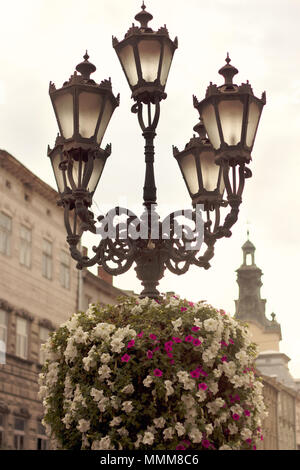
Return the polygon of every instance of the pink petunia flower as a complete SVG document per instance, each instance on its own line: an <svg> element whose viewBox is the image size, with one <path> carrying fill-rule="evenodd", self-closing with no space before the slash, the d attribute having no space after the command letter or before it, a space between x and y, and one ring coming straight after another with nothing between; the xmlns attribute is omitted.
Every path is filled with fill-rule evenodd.
<svg viewBox="0 0 300 470"><path fill-rule="evenodd" d="M170 358L173 358L173 354L169 352L167 352L167 356Z"/></svg>
<svg viewBox="0 0 300 470"><path fill-rule="evenodd" d="M180 343L183 341L178 337L173 337L172 340L176 343Z"/></svg>
<svg viewBox="0 0 300 470"><path fill-rule="evenodd" d="M187 310L187 308L185 307L181 307L181 310L182 312Z"/></svg>
<svg viewBox="0 0 300 470"><path fill-rule="evenodd" d="M193 302L189 302L189 306L193 307L194 305L194 303Z"/></svg>
<svg viewBox="0 0 300 470"><path fill-rule="evenodd" d="M200 374L200 371L196 369L190 372L191 377L196 378L198 378Z"/></svg>
<svg viewBox="0 0 300 470"><path fill-rule="evenodd" d="M202 344L202 342L197 338L193 340L193 344L196 346L198 346Z"/></svg>
<svg viewBox="0 0 300 470"><path fill-rule="evenodd" d="M195 332L199 330L200 330L200 328L196 326L193 326L191 330Z"/></svg>
<svg viewBox="0 0 300 470"><path fill-rule="evenodd" d="M201 443L202 443L202 446L206 448L210 447L210 443L209 440L205 439L203 439Z"/></svg>
<svg viewBox="0 0 300 470"><path fill-rule="evenodd" d="M260 438L261 441L263 441L263 435L261 435Z"/></svg>
<svg viewBox="0 0 300 470"><path fill-rule="evenodd" d="M191 342L195 339L190 335L189 335L185 337L185 341L187 342Z"/></svg>
<svg viewBox="0 0 300 470"><path fill-rule="evenodd" d="M257 450L257 449L255 445L253 445L253 450Z"/></svg>
<svg viewBox="0 0 300 470"><path fill-rule="evenodd" d="M130 348L134 346L135 344L135 340L132 340L128 342L127 347L128 348Z"/></svg>
<svg viewBox="0 0 300 470"><path fill-rule="evenodd" d="M223 356L221 359L222 362L228 362L227 357L228 356Z"/></svg>
<svg viewBox="0 0 300 470"><path fill-rule="evenodd" d="M219 343L223 346L226 347L228 347L228 344L224 341L223 340Z"/></svg>
<svg viewBox="0 0 300 470"><path fill-rule="evenodd" d="M198 386L198 388L204 391L207 390L208 387L206 383L202 382L204 383L199 383Z"/></svg>
<svg viewBox="0 0 300 470"><path fill-rule="evenodd" d="M198 369L200 373L200 375L201 375L205 377L209 376L208 375L205 371L200 368Z"/></svg>
<svg viewBox="0 0 300 470"><path fill-rule="evenodd" d="M237 393L234 397L235 402L236 401L240 401L240 397Z"/></svg>
<svg viewBox="0 0 300 470"><path fill-rule="evenodd" d="M176 449L177 450L186 450L186 448L182 445L181 444L177 446Z"/></svg>
<svg viewBox="0 0 300 470"><path fill-rule="evenodd" d="M251 413L250 412L250 411L246 409L245 411L244 409L244 412L245 416L249 417Z"/></svg>
<svg viewBox="0 0 300 470"><path fill-rule="evenodd" d="M153 374L155 375L153 376L160 377L164 374L163 373L160 369L154 369Z"/></svg>
<svg viewBox="0 0 300 470"><path fill-rule="evenodd" d="M234 421L238 421L240 418L240 416L236 413L234 413L232 417Z"/></svg>
<svg viewBox="0 0 300 470"><path fill-rule="evenodd" d="M251 444L252 440L249 438L245 440L247 441L246 442L249 444Z"/></svg>
<svg viewBox="0 0 300 470"><path fill-rule="evenodd" d="M169 341L167 342L166 342L164 346L165 346L165 350L167 351L171 351L173 346L173 341Z"/></svg>
<svg viewBox="0 0 300 470"><path fill-rule="evenodd" d="M152 359L153 357L153 352L150 350L148 350L147 353L147 357L148 359Z"/></svg>
<svg viewBox="0 0 300 470"><path fill-rule="evenodd" d="M171 365L175 364L174 363L174 359L171 359L170 362Z"/></svg>
<svg viewBox="0 0 300 470"><path fill-rule="evenodd" d="M149 337L150 339L155 340L157 339L157 336L153 334L150 334Z"/></svg>
<svg viewBox="0 0 300 470"><path fill-rule="evenodd" d="M231 339L229 339L229 343L234 344L234 341Z"/></svg>
<svg viewBox="0 0 300 470"><path fill-rule="evenodd" d="M124 362L128 362L130 360L130 356L127 354L126 354L122 356L121 361Z"/></svg>
<svg viewBox="0 0 300 470"><path fill-rule="evenodd" d="M144 334L144 333L142 330L137 336L140 338L142 338Z"/></svg>

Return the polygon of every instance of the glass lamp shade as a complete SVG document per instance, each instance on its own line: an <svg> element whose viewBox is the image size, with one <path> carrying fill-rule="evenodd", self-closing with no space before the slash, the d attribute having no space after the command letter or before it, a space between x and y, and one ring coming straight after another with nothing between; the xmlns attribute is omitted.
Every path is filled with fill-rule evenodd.
<svg viewBox="0 0 300 470"><path fill-rule="evenodd" d="M63 154L63 144L57 144L52 150L48 145L48 155L51 161L52 167L56 182L58 190L61 195L67 192L71 192L71 186L67 174L67 161Z"/></svg>
<svg viewBox="0 0 300 470"><path fill-rule="evenodd" d="M69 194L73 191L86 191L91 195L93 195L96 189L104 168L107 159L110 154L110 145L105 150L99 149L96 151L90 152L80 149L73 149L68 152L64 152L62 144L58 144L52 150L48 147L48 156L50 157L59 193L62 195Z"/></svg>
<svg viewBox="0 0 300 470"><path fill-rule="evenodd" d="M65 148L90 148L100 145L109 122L114 110L119 105L119 98L113 95L110 80L104 80L98 85L89 77L92 72L96 70L96 67L88 61L88 55L84 55L85 61L78 65L76 68L81 74L74 73L68 82L65 82L62 88L56 89L55 85L50 83L49 92L56 117L60 133L64 141Z"/></svg>
<svg viewBox="0 0 300 470"><path fill-rule="evenodd" d="M225 84L219 87L212 84L208 87L205 99L200 102L194 96L194 106L198 111L207 131L208 136L216 152L216 158L230 160L232 164L237 163L248 163L251 159L251 154L259 122L263 107L266 101L264 92L261 99L254 96L252 89L249 83L238 86L232 83L232 77L239 71L229 64L230 60L227 56L227 65L221 68L219 73L223 75L225 79Z"/></svg>
<svg viewBox="0 0 300 470"><path fill-rule="evenodd" d="M177 148L173 146L173 153L178 163L188 190L194 204L200 203L200 204L208 202L213 203L221 200L224 192L224 184L222 176L222 170L221 166L215 163L215 152L208 139L199 138L194 136L186 146L185 150L179 152Z"/></svg>
<svg viewBox="0 0 300 470"><path fill-rule="evenodd" d="M157 32L148 27L147 23L153 16L145 11L143 11L134 17L141 22L141 27L132 26L125 36L125 39L120 42L113 36L113 46L117 54L130 87L132 91L132 96L135 100L139 100L146 103L153 102L155 97L162 99L166 96L164 92L165 87L174 52L178 45L176 37L173 42L169 37L168 32L166 28L160 28Z"/></svg>

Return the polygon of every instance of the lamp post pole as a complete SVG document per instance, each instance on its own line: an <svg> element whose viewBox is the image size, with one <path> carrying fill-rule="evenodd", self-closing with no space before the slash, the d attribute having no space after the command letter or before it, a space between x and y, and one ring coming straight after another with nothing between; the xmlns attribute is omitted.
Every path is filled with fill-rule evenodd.
<svg viewBox="0 0 300 470"><path fill-rule="evenodd" d="M193 136L182 152L173 146L173 154L178 163L192 201L192 210L173 212L161 222L156 210L156 190L154 170L154 141L160 114L160 102L166 98L165 88L174 52L178 45L176 37L172 42L165 26L154 31L147 25L152 18L143 2L142 9L135 17L141 26L132 25L121 42L113 37L113 44L135 101L131 112L136 113L145 143L145 177L143 196L145 210L140 218L128 209L115 207L104 217L98 217L100 237L99 245L93 248L94 255L90 258L82 254L79 247L82 234L86 231L96 232L96 219L90 208L94 194L111 151L110 144L103 150L100 146L111 117L119 102L119 97L113 95L110 80L104 80L98 85L90 76L96 69L86 52L83 61L77 66L74 74L59 90L50 82L50 94L59 129L59 133L54 148L48 150L60 195L59 204L63 207L65 224L71 256L76 260L78 269L99 264L111 275L119 275L129 270L134 262L137 275L144 287L140 297L159 298L158 284L166 268L177 275L184 274L192 264L207 269L214 254L214 245L219 238L230 236L232 227L237 220L246 178L252 175L248 167L262 109L265 103L265 93L261 99L255 97L249 82L238 86L232 82L238 70L230 64L230 59L227 54L226 65L219 70L226 82L220 86L209 84L204 100L200 101L194 96L194 106L199 112L200 122L193 128L199 136ZM231 209L221 224L221 210L227 206ZM181 221L183 215L193 224L193 229ZM127 222L119 222L119 215L125 216Z"/></svg>

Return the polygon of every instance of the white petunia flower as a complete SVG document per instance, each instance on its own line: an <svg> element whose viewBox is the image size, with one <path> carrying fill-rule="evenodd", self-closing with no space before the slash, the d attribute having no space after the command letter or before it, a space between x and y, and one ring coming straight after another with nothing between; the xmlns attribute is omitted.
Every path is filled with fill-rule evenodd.
<svg viewBox="0 0 300 470"><path fill-rule="evenodd" d="M126 401L122 403L122 410L126 412L127 414L131 412L133 409L132 401Z"/></svg>
<svg viewBox="0 0 300 470"><path fill-rule="evenodd" d="M174 388L172 386L173 382L169 380L165 380L164 382L166 389L166 398L174 393Z"/></svg>
<svg viewBox="0 0 300 470"><path fill-rule="evenodd" d="M158 418L155 418L153 421L154 424L156 428L162 428L164 427L166 422L164 418L162 417Z"/></svg>
<svg viewBox="0 0 300 470"><path fill-rule="evenodd" d="M203 325L205 330L208 331L213 332L217 330L219 322L215 319L211 318L204 320Z"/></svg>
<svg viewBox="0 0 300 470"><path fill-rule="evenodd" d="M108 364L106 363L110 362L111 358L110 354L106 353L104 353L100 356L100 361L104 364Z"/></svg>
<svg viewBox="0 0 300 470"><path fill-rule="evenodd" d="M252 432L251 430L247 428L243 428L240 433L241 438L244 440L251 439L252 437Z"/></svg>
<svg viewBox="0 0 300 470"><path fill-rule="evenodd" d="M101 382L102 381L109 378L112 372L110 368L105 364L99 368L98 373L100 377Z"/></svg>
<svg viewBox="0 0 300 470"><path fill-rule="evenodd" d="M114 447L111 442L109 436L107 436L102 438L98 441L94 441L92 444L91 449L94 450L114 450Z"/></svg>
<svg viewBox="0 0 300 470"><path fill-rule="evenodd" d="M80 419L78 422L77 428L80 432L84 433L88 431L90 428L90 421L84 419Z"/></svg>
<svg viewBox="0 0 300 470"><path fill-rule="evenodd" d="M236 434L238 432L238 428L235 423L229 423L228 426L229 431L231 435Z"/></svg>
<svg viewBox="0 0 300 470"><path fill-rule="evenodd" d="M152 385L153 379L149 374L143 381L144 386L146 387L150 387L151 383Z"/></svg>
<svg viewBox="0 0 300 470"><path fill-rule="evenodd" d="M171 427L167 428L163 431L164 440L172 439L174 433L174 429Z"/></svg>
<svg viewBox="0 0 300 470"><path fill-rule="evenodd" d="M188 435L193 443L200 443L202 439L202 434L199 430L199 429L195 427L193 428L192 428Z"/></svg>
<svg viewBox="0 0 300 470"><path fill-rule="evenodd" d="M127 429L124 427L120 428L116 431L121 435L119 436L128 437L129 433Z"/></svg>
<svg viewBox="0 0 300 470"><path fill-rule="evenodd" d="M176 430L179 437L185 434L186 432L185 428L183 424L179 422L177 422L175 426L175 430Z"/></svg>
<svg viewBox="0 0 300 470"><path fill-rule="evenodd" d="M132 384L128 384L128 385L124 387L121 391L124 393L128 394L132 394L134 392L134 388Z"/></svg>
<svg viewBox="0 0 300 470"><path fill-rule="evenodd" d="M205 431L207 435L208 436L212 434L213 432L213 426L210 422L207 426L206 424Z"/></svg>
<svg viewBox="0 0 300 470"><path fill-rule="evenodd" d="M180 316L179 318L174 321L171 321L172 324L175 331L178 331L179 329L182 325L182 320Z"/></svg>
<svg viewBox="0 0 300 470"><path fill-rule="evenodd" d="M150 432L148 432L146 431L143 438L142 443L146 445L152 445L154 441L154 435Z"/></svg>
<svg viewBox="0 0 300 470"><path fill-rule="evenodd" d="M104 395L103 390L99 390L94 388L92 388L90 392L90 395L93 397L94 401L98 402L99 401L104 398Z"/></svg>
<svg viewBox="0 0 300 470"><path fill-rule="evenodd" d="M121 423L122 419L121 417L115 417L110 421L109 426L112 427L117 426Z"/></svg>

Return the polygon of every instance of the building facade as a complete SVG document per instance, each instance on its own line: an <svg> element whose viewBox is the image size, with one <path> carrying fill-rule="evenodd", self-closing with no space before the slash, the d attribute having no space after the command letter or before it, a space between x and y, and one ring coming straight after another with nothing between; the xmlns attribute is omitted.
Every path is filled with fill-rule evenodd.
<svg viewBox="0 0 300 470"><path fill-rule="evenodd" d="M281 328L275 317L275 313L271 314L271 320L267 318L265 312L266 300L261 298L260 289L262 285L262 270L255 265L255 245L248 239L242 247L243 255L243 261L237 272L237 281L239 288L239 298L235 301L236 305L235 318L248 324L249 329L253 342L257 344L259 353L256 362L256 368L263 377L265 402L267 406L269 415L263 424L264 440L259 447L264 450L294 450L300 447L300 436L298 431L300 420L300 395L297 391L297 382L289 372L288 363L291 359L285 354L280 352Z"/></svg>
<svg viewBox="0 0 300 470"><path fill-rule="evenodd" d="M56 205L58 193L37 177L6 151L0 150L0 261L1 265L0 292L0 448L15 449L44 449L49 446L42 424L43 409L38 397L38 377L44 360L41 346L47 339L49 334L78 310L85 310L89 303L115 303L117 298L124 293L112 285L112 278L108 276L99 267L98 276L86 270L80 271L76 269L76 263L70 258L63 221L63 210Z"/></svg>

